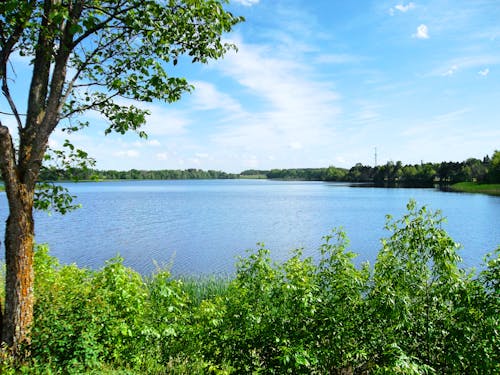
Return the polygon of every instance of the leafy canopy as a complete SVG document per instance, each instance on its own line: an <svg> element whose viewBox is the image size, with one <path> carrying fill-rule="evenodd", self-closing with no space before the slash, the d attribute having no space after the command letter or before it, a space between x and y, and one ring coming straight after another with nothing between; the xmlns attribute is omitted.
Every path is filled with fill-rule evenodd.
<svg viewBox="0 0 500 375"><path fill-rule="evenodd" d="M136 131L143 138L147 134L140 127L145 123L148 111L134 104L138 101L150 102L156 100L171 102L179 100L182 94L193 89L185 78L179 77L178 62L205 62L222 57L228 50L236 48L233 44L224 41L222 35L244 19L225 10L226 0L34 0L25 1L8 0L0 2L0 76L2 91L10 106L10 114L17 120L19 144L17 162L21 170L33 170L33 166L40 165L46 154L49 137L62 120L62 130L70 133L91 125L81 117L86 111L98 111L108 122L104 133ZM26 115L12 95L10 87L20 82L12 56L29 56L32 70L31 84L27 96ZM73 161L72 165L85 166L86 154L76 150L69 144L64 144L70 155L53 150L52 155ZM43 193L39 194L39 199L50 193L51 187L42 186ZM44 208L49 205L46 200L36 208ZM45 158L45 163L50 165L50 158Z"/></svg>
<svg viewBox="0 0 500 375"><path fill-rule="evenodd" d="M62 49L70 53L67 68L73 74L66 79L61 118L69 118L90 109L100 111L110 122L107 132L114 131L123 133L130 129L136 130L144 121L146 112L136 107L121 105L112 99L119 97L143 101L162 100L170 102L178 100L183 92L192 90L186 80L169 74L182 55L190 55L192 62L206 62L210 59L220 58L227 50L235 46L221 40L222 33L230 31L231 27L243 19L225 11L220 0L180 0L158 1L154 0L32 1L20 2L15 0L1 2L0 9L1 37L2 49L8 49L10 53L17 51L21 56L35 56L38 52L50 55L50 65L56 65ZM16 39L17 43L10 47L8 43Z"/></svg>

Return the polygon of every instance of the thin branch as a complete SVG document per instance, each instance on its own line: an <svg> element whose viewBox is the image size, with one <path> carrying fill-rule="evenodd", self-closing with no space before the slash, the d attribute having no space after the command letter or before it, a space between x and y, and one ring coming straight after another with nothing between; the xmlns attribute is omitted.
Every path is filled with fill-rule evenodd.
<svg viewBox="0 0 500 375"><path fill-rule="evenodd" d="M15 116L15 114L13 113L8 112L0 111L0 115L1 114L9 116ZM27 114L17 114L20 116L27 116Z"/></svg>
<svg viewBox="0 0 500 375"><path fill-rule="evenodd" d="M92 87L96 86L99 87L106 87L106 84L101 82L90 82L92 83L81 84L77 84L73 85L73 88Z"/></svg>
<svg viewBox="0 0 500 375"><path fill-rule="evenodd" d="M83 85L74 86L79 77L86 67L92 64L91 63L92 58L101 50L109 46L118 41L123 37L125 33L124 32L119 34L113 39L104 44L99 44L87 57L86 55L86 60L79 66L75 74L71 80L68 84L67 88L61 99L59 107L59 111L61 111L64 104L70 95L72 91L75 87L80 87L85 85L81 84ZM96 81L95 85L99 85Z"/></svg>
<svg viewBox="0 0 500 375"><path fill-rule="evenodd" d="M106 28L109 22L110 22L114 19L118 19L118 15L125 13L134 8L134 6L131 6L123 8L118 8L118 10L114 12L109 12L102 8L94 8L100 11L104 14L108 15L108 17L100 23L94 27L89 29L84 33L74 40L72 47L73 48L79 44L88 37L93 34L102 29ZM116 10L116 6L114 9Z"/></svg>
<svg viewBox="0 0 500 375"><path fill-rule="evenodd" d="M17 22L16 26L9 37L5 38L2 24L2 39L1 62L2 66L7 63L9 57L13 50L13 48L19 40L23 33L26 26L27 22L30 18L35 8L36 0L30 0L27 6L28 12L25 17L24 22ZM6 74L6 70L4 73Z"/></svg>
<svg viewBox="0 0 500 375"><path fill-rule="evenodd" d="M97 106L101 105L107 102L115 97L121 95L119 94L121 93L117 92L113 94L100 101L94 102L88 105L82 106L71 111L67 113L63 116L61 116L61 119L65 119L70 118L73 114L77 113L81 113L92 109Z"/></svg>
<svg viewBox="0 0 500 375"><path fill-rule="evenodd" d="M6 76L3 77L2 87L2 91L9 104L9 105L16 120L18 128L18 131L21 132L23 127L19 112L18 111L14 101L12 98L7 82Z"/></svg>
<svg viewBox="0 0 500 375"><path fill-rule="evenodd" d="M27 9L28 11L23 22L18 22L11 34L7 39L4 34L3 25L1 30L2 38L2 48L0 52L0 77L2 80L2 91L8 102L13 114L15 117L19 131L22 131L22 122L19 113L10 93L7 81L8 80L7 65L11 54L14 50L14 47L22 36L27 22L30 18L35 8L36 2L35 0L31 0L27 5Z"/></svg>

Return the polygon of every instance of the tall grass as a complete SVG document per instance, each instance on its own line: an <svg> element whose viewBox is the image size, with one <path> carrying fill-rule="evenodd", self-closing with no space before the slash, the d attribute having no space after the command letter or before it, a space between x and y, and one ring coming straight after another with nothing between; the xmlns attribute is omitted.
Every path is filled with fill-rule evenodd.
<svg viewBox="0 0 500 375"><path fill-rule="evenodd" d="M195 305L199 305L202 301L215 299L217 297L224 297L228 292L228 288L230 284L231 280L229 276L211 275L207 275L203 276L184 276L180 278L182 290L188 297L191 302Z"/></svg>
<svg viewBox="0 0 500 375"><path fill-rule="evenodd" d="M450 186L451 190L459 192L476 193L486 194L493 195L500 195L500 184L482 184L471 182L462 182Z"/></svg>

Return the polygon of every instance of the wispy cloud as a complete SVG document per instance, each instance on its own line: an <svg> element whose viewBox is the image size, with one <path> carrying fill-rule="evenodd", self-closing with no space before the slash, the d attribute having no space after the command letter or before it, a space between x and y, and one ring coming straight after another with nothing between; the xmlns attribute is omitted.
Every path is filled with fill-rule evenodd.
<svg viewBox="0 0 500 375"><path fill-rule="evenodd" d="M143 128L148 135L157 136L178 136L183 134L186 132L186 128L190 125L191 121L185 112L157 104L149 103L140 103L138 107L149 110L151 114L146 119L146 123Z"/></svg>
<svg viewBox="0 0 500 375"><path fill-rule="evenodd" d="M458 120L462 119L464 115L471 112L471 108L463 108L461 109L449 112L442 114L436 115L433 120L436 125L449 124L453 124L457 122L457 120Z"/></svg>
<svg viewBox="0 0 500 375"><path fill-rule="evenodd" d="M302 142L301 144L299 141L294 141L290 143L288 144L290 145L288 145L290 149L295 150L299 150L303 148Z"/></svg>
<svg viewBox="0 0 500 375"><path fill-rule="evenodd" d="M140 148L145 147L160 147L161 145L161 144L158 140L154 139L149 139L145 140L144 138L133 143L134 147Z"/></svg>
<svg viewBox="0 0 500 375"><path fill-rule="evenodd" d="M222 109L226 111L241 111L241 105L229 95L225 94L218 90L214 84L207 82L197 81L193 83L195 87L192 100L193 100L194 109L201 110L209 110Z"/></svg>
<svg viewBox="0 0 500 375"><path fill-rule="evenodd" d="M259 0L232 0L236 3L238 3L244 6L251 6L255 5L259 3Z"/></svg>
<svg viewBox="0 0 500 375"><path fill-rule="evenodd" d="M412 2L411 2L406 5L402 4L399 4L389 9L389 13L393 16L396 12L397 11L404 13L408 12L408 11L413 9L416 7L414 3Z"/></svg>
<svg viewBox="0 0 500 375"><path fill-rule="evenodd" d="M339 96L327 82L320 82L310 77L310 64L301 61L301 56L287 56L270 50L269 46L249 44L240 39L237 43L240 52L229 55L217 65L218 69L240 85L253 101L258 101L266 104L258 111L241 111L237 127L232 124L225 127L216 136L215 142L224 145L223 149L227 151L232 150L248 165L256 166L259 162L268 161L271 155L277 163L287 160L289 150L305 150L313 144L317 147L323 142L327 143L334 135L333 124L340 110L338 102Z"/></svg>
<svg viewBox="0 0 500 375"><path fill-rule="evenodd" d="M428 119L422 120L418 120L414 125L407 128L401 134L408 137L415 137L419 136L424 137L437 137L437 129L441 135L453 130L454 127L457 122L464 119L464 116L471 112L470 107L439 114L432 116Z"/></svg>
<svg viewBox="0 0 500 375"><path fill-rule="evenodd" d="M489 68L485 68L485 69L479 71L478 73L479 75L484 77L488 76L488 75L490 72Z"/></svg>
<svg viewBox="0 0 500 375"><path fill-rule="evenodd" d="M403 13L415 8L415 4L412 2L411 2L406 5L400 4L395 6L395 10L396 9L400 11L403 12Z"/></svg>
<svg viewBox="0 0 500 375"><path fill-rule="evenodd" d="M458 70L458 66L456 65L452 65L448 70L441 74L444 76L450 76L454 75L457 71Z"/></svg>
<svg viewBox="0 0 500 375"><path fill-rule="evenodd" d="M486 66L500 65L500 55L475 55L473 56L466 56L452 59L441 64L437 68L432 71L431 75L438 76L450 76L455 74L459 70L475 70L479 74L483 76L487 76L490 72L490 67L483 68ZM480 69L479 71L476 69Z"/></svg>
<svg viewBox="0 0 500 375"><path fill-rule="evenodd" d="M114 153L115 156L120 157L135 158L139 157L140 153L136 150L131 149L129 150L119 151Z"/></svg>
<svg viewBox="0 0 500 375"><path fill-rule="evenodd" d="M319 64L340 64L359 63L365 59L362 57L349 54L321 54L315 58L315 62Z"/></svg>
<svg viewBox="0 0 500 375"><path fill-rule="evenodd" d="M424 24L418 25L416 33L412 35L414 38L421 39L427 39L429 38L429 34L428 27Z"/></svg>

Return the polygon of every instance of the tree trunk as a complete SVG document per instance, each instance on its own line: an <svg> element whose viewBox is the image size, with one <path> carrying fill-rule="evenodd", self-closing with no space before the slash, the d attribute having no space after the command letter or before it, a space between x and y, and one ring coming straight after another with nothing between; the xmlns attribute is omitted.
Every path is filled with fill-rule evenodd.
<svg viewBox="0 0 500 375"><path fill-rule="evenodd" d="M6 344L15 358L20 355L22 345L31 343L29 335L33 319L34 295L33 291L34 283L34 271L33 267L34 255L34 229L33 210L35 183L39 168L35 165L25 169L26 173L21 172L16 163L15 149L8 128L0 124L0 168L9 205L9 216L6 223L5 244L6 277L5 284L5 303L2 322L1 341Z"/></svg>
<svg viewBox="0 0 500 375"><path fill-rule="evenodd" d="M34 295L33 291L34 279L33 263L34 259L34 232L33 209L33 194L22 185L16 202L10 202L10 214L7 220L5 237L6 273L6 293L5 308L2 325L2 341L8 345L15 356L19 356L21 347L30 343L30 330L33 320Z"/></svg>

